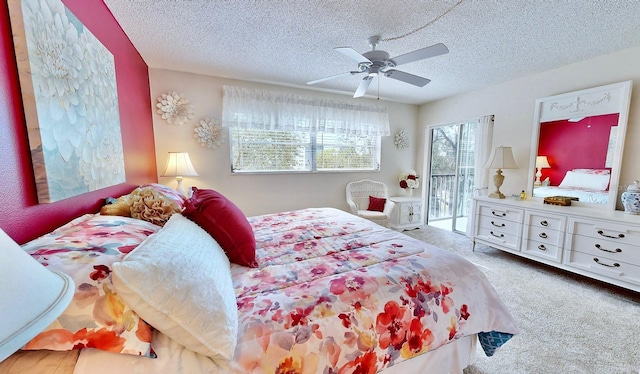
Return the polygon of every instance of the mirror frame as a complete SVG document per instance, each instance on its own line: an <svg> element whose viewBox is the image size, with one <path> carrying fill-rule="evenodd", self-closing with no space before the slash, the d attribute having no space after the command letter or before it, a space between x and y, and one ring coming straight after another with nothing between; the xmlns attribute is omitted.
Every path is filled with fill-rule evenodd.
<svg viewBox="0 0 640 374"><path fill-rule="evenodd" d="M612 162L608 199L607 204L576 202L576 205L582 205L592 207L599 207L615 211L617 202L622 159L631 98L632 81L626 81L547 97L536 100L532 136L531 151L529 163L528 192L534 199L535 163L539 143L540 123L578 117L584 117L619 113L617 139Z"/></svg>

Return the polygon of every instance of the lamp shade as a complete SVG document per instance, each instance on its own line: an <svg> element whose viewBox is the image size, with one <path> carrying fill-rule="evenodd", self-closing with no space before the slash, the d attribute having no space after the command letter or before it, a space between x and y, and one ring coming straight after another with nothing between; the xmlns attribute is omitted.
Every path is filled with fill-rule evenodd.
<svg viewBox="0 0 640 374"><path fill-rule="evenodd" d="M517 169L518 167L514 159L512 152L512 148L510 147L499 146L494 149L491 154L488 161L484 166L485 168L494 169Z"/></svg>
<svg viewBox="0 0 640 374"><path fill-rule="evenodd" d="M547 156L537 156L536 159L536 168L550 168L550 166L548 162Z"/></svg>
<svg viewBox="0 0 640 374"><path fill-rule="evenodd" d="M198 176L198 174L195 170L190 160L189 154L186 152L169 152L169 158L168 158L164 173L160 176L167 177L175 177L194 176Z"/></svg>
<svg viewBox="0 0 640 374"><path fill-rule="evenodd" d="M75 287L72 279L67 274L51 271L34 259L4 232L0 228L0 295L2 302L0 306L0 361L4 360L27 343L47 327L67 308L73 297Z"/></svg>

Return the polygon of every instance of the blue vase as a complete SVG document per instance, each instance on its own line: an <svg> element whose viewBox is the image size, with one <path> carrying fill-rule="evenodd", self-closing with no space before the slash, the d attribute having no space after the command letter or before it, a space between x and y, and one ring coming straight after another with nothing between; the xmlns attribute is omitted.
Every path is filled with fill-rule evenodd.
<svg viewBox="0 0 640 374"><path fill-rule="evenodd" d="M622 193L621 198L625 211L630 214L639 215L640 213L640 181L634 181L634 184L630 185L625 192Z"/></svg>

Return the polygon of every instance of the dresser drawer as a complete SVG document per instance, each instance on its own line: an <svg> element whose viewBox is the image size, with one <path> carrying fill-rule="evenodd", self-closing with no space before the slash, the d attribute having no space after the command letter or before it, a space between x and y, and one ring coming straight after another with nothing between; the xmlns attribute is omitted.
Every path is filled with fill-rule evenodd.
<svg viewBox="0 0 640 374"><path fill-rule="evenodd" d="M523 222L523 210L509 207L496 206L492 206L484 205L480 204L478 214L482 217L489 217L503 220L512 222L521 223Z"/></svg>
<svg viewBox="0 0 640 374"><path fill-rule="evenodd" d="M566 251L565 256L565 264L569 266L593 273L601 275L621 281L631 283L636 285L640 285L640 266L633 265L625 262L613 260L599 256L595 256L590 254L576 251Z"/></svg>
<svg viewBox="0 0 640 374"><path fill-rule="evenodd" d="M606 258L615 261L625 262L631 264L640 264L640 246L629 245L621 241L617 242L612 240L605 240L597 238L587 237L578 235L574 235L571 247L572 250L598 257Z"/></svg>
<svg viewBox="0 0 640 374"><path fill-rule="evenodd" d="M581 220L574 220L570 226L570 230L573 234L595 238L602 240L610 240L619 243L623 243L640 247L640 229L636 227L621 225L623 224L614 224L610 223Z"/></svg>
<svg viewBox="0 0 640 374"><path fill-rule="evenodd" d="M502 246L515 251L519 251L520 241L520 237L516 231L510 232L483 227L479 227L475 237L483 240L497 245Z"/></svg>
<svg viewBox="0 0 640 374"><path fill-rule="evenodd" d="M524 223L532 227L542 228L548 230L560 231L564 232L566 224L566 218L561 216L544 215L535 213L529 213Z"/></svg>
<svg viewBox="0 0 640 374"><path fill-rule="evenodd" d="M547 259L555 262L560 263L562 254L562 247L557 245L551 244L548 242L541 242L533 240L527 240L524 247L523 252L529 255Z"/></svg>
<svg viewBox="0 0 640 374"><path fill-rule="evenodd" d="M543 243L547 245L551 245L555 246L562 247L564 240L564 232L552 230L544 227L532 226L527 226L527 232L524 239L532 240Z"/></svg>
<svg viewBox="0 0 640 374"><path fill-rule="evenodd" d="M484 229L488 232L490 231L520 236L520 232L521 224L517 222L512 221L501 218L484 216L480 216L478 225L480 229Z"/></svg>

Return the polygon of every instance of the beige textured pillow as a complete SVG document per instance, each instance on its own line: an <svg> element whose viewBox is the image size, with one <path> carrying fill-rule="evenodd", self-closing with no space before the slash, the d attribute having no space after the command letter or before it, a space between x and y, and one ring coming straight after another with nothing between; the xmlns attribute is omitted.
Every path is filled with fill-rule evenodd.
<svg viewBox="0 0 640 374"><path fill-rule="evenodd" d="M130 205L131 217L144 220L163 227L173 214L182 212L180 207L171 199L151 187L140 187L129 194L128 201Z"/></svg>

